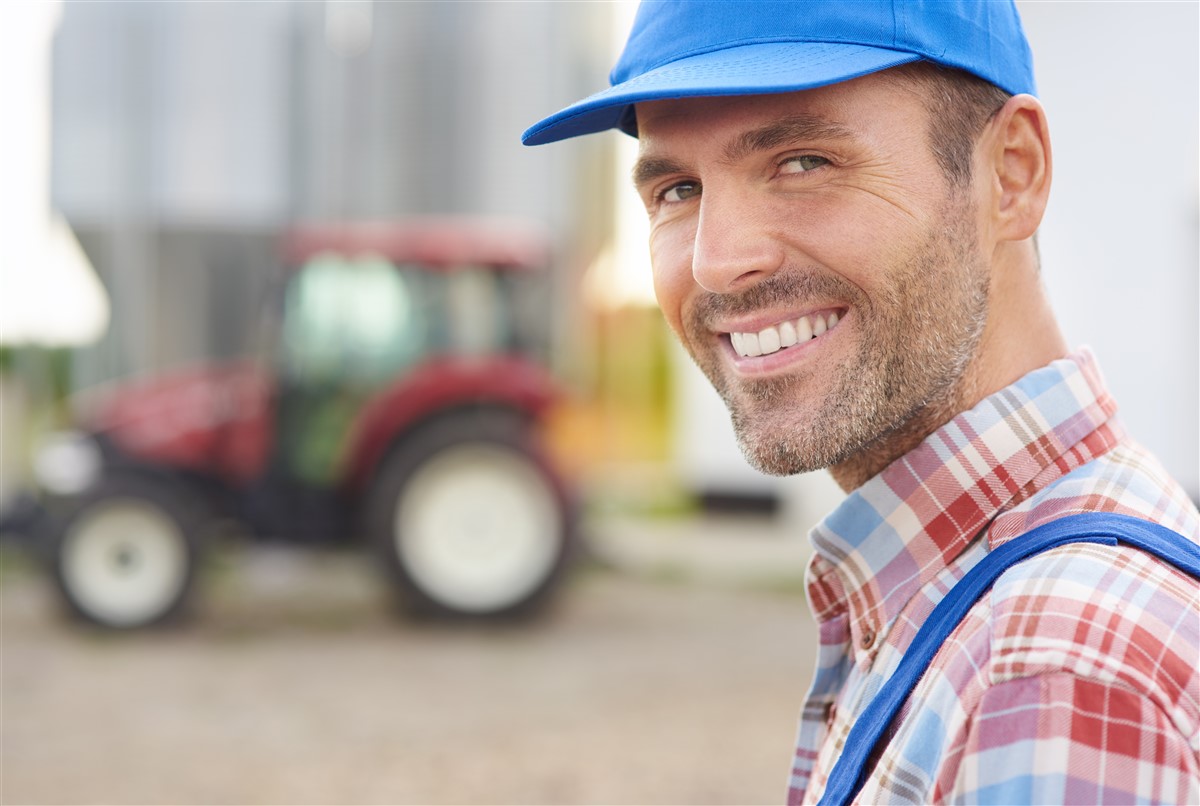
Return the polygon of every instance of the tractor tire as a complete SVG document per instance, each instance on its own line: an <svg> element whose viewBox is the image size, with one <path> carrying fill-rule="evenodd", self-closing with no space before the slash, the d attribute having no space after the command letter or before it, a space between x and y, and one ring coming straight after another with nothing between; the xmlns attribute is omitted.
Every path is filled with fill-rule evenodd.
<svg viewBox="0 0 1200 806"><path fill-rule="evenodd" d="M72 613L92 625L115 630L133 630L175 621L183 610L191 592L200 550L201 511L185 492L152 478L135 475L110 475L73 503L54 535L50 556L54 581Z"/></svg>
<svg viewBox="0 0 1200 806"><path fill-rule="evenodd" d="M575 517L563 484L536 448L521 419L497 413L453 415L430 423L399 443L384 464L367 505L367 532L409 615L483 619L529 615L537 611L555 589L573 552Z"/></svg>

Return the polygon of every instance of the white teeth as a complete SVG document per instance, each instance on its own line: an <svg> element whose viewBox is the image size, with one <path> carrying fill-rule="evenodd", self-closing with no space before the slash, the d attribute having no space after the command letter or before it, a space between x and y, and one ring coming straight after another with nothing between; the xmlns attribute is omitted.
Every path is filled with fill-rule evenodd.
<svg viewBox="0 0 1200 806"><path fill-rule="evenodd" d="M781 347L781 336L778 330L774 327L770 327L762 329L758 334L758 340L762 354L769 354L778 351Z"/></svg>
<svg viewBox="0 0 1200 806"><path fill-rule="evenodd" d="M767 327L756 333L741 333L733 332L729 334L732 346L737 354L744 357L753 357L770 354L817 337L832 329L840 320L838 313L833 312L825 316L819 315L802 317L796 320L783 322L776 326Z"/></svg>
<svg viewBox="0 0 1200 806"><path fill-rule="evenodd" d="M798 342L796 329L794 323L789 320L780 324L779 329L779 338L781 347L785 348L792 346Z"/></svg>

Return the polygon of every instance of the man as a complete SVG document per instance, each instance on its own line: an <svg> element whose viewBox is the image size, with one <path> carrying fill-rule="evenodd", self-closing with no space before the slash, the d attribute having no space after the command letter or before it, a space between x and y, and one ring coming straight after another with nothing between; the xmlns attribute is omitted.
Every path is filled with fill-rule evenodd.
<svg viewBox="0 0 1200 806"><path fill-rule="evenodd" d="M807 3L647 2L641 8L609 88L541 122L524 135L530 145L616 127L640 139L634 182L649 214L655 288L667 321L728 404L743 452L764 473L791 474L827 466L849 497L814 530L808 593L821 629L816 675L801 718L789 800L810 803L820 798L852 725L895 668L930 611L980 558L1041 525L1080 511L1117 512L1157 522L1197 542L1200 518L1188 497L1123 429L1092 354L1068 351L1042 288L1035 236L1050 190L1052 160L1046 116L1035 97L1031 55L1012 2L853 1ZM864 802L1200 802L1200 597L1195 580L1143 551L1122 546L1068 545L1016 565L975 605L935 657L875 757L859 797Z"/></svg>

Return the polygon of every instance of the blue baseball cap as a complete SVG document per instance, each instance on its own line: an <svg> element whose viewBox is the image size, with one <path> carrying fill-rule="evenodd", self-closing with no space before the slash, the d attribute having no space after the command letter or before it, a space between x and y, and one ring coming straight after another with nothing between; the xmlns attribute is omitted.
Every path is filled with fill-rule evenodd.
<svg viewBox="0 0 1200 806"><path fill-rule="evenodd" d="M642 0L624 51L610 75L611 86L531 126L522 136L523 144L536 145L615 128L636 136L635 103L681 97L764 94L810 89L921 60L970 72L1012 94L1036 93L1031 53L1013 0Z"/></svg>

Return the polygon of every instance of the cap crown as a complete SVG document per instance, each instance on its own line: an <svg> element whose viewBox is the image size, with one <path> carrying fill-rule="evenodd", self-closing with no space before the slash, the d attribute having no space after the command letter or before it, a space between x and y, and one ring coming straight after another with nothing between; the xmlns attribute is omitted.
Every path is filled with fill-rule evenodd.
<svg viewBox="0 0 1200 806"><path fill-rule="evenodd" d="M1032 56L1013 0L643 0L625 48L610 76L611 87L560 111L527 130L522 140L530 145L616 127L635 134L634 104L642 101L697 96L760 94L800 90L839 82L920 59L970 72L1012 94L1035 93Z"/></svg>
<svg viewBox="0 0 1200 806"><path fill-rule="evenodd" d="M647 0L641 4L625 49L609 77L613 86L677 60L714 51L755 44L808 42L859 45L907 52L934 62L972 72L1013 94L1035 92L1032 56L1012 0L751 0Z"/></svg>

